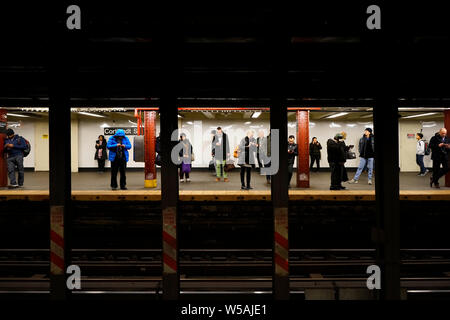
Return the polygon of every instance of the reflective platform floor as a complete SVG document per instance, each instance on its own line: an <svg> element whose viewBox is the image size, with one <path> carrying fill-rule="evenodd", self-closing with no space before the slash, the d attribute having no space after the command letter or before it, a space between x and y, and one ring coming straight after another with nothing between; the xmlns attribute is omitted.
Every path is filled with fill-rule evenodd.
<svg viewBox="0 0 450 320"><path fill-rule="evenodd" d="M238 168L236 170L228 174L229 181L224 183L223 179L219 182L215 182L215 176L211 172L203 171L192 171L190 177L191 182L184 182L180 183L180 190L227 190L229 191L240 190L240 174ZM72 173L72 190L110 190L110 171L102 173L94 172L84 172ZM429 187L429 181L430 173L423 177L417 176L417 173L408 172L400 173L400 190L423 190L425 191L436 190ZM25 172L25 181L24 188L19 190L48 190L49 182L49 172ZM295 188L295 177L291 178L291 190L329 190L330 180L330 172L312 172L310 175L310 188L306 189ZM148 189L144 188L144 170L127 171L127 188L130 190L160 190L160 173L158 170L157 184L157 188ZM374 185L368 185L367 173L363 173L360 178L358 184L342 183L349 190L375 190L375 179L373 179ZM270 184L266 183L265 176L261 176L257 171L252 171L251 184L254 190L266 190L270 191ZM442 190L450 190L450 188L445 187L445 179L443 177L440 181ZM348 174L350 179L354 176L354 171L349 170ZM17 191L4 188L0 188L0 190Z"/></svg>

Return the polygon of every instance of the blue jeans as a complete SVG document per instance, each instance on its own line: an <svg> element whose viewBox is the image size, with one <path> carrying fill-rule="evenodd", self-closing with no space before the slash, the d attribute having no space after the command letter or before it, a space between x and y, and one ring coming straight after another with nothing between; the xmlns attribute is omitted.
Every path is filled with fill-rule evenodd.
<svg viewBox="0 0 450 320"><path fill-rule="evenodd" d="M418 166L419 164L420 170L420 174L424 174L426 170L426 167L425 169L423 158L424 160L424 155L420 155L416 154L416 162Z"/></svg>
<svg viewBox="0 0 450 320"><path fill-rule="evenodd" d="M360 158L360 162L356 173L353 179L356 180L358 180L363 170L367 163L368 173L368 179L371 180L372 178L373 170L374 158L370 158L366 159L364 158Z"/></svg>
<svg viewBox="0 0 450 320"><path fill-rule="evenodd" d="M23 159L23 155L14 155L16 156L8 157L7 160L7 165L8 175L10 180L10 184L13 185L17 185L15 173L15 169L17 166L18 172L18 184L19 186L23 186L24 182L24 174Z"/></svg>

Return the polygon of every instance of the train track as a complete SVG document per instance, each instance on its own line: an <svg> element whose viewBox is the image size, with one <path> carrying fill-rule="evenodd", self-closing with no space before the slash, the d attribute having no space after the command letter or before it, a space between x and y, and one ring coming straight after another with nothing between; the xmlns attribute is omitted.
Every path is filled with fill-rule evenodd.
<svg viewBox="0 0 450 320"><path fill-rule="evenodd" d="M180 249L180 272L189 275L210 275L218 273L223 274L229 272L233 275L253 273L257 275L271 274L272 262L272 249ZM161 261L161 249L73 249L72 254L72 263L79 265L87 275L113 274L114 273L130 275L160 275ZM323 273L333 276L343 276L347 275L356 276L365 274L365 267L375 263L375 249L290 249L290 266L292 275L304 276L313 273ZM416 275L421 276L430 274L437 275L447 274L450 270L450 249L401 249L401 256L403 276ZM48 272L49 262L49 249L0 249L0 274L5 276L18 274L43 273Z"/></svg>

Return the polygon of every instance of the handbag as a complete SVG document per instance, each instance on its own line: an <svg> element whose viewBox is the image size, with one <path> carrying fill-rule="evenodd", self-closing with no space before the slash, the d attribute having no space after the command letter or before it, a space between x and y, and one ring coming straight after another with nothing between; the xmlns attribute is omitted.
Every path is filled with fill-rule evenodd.
<svg viewBox="0 0 450 320"><path fill-rule="evenodd" d="M211 171L215 171L216 169L215 170L215 165L214 160L212 160L209 162L209 167L207 168Z"/></svg>
<svg viewBox="0 0 450 320"><path fill-rule="evenodd" d="M194 153L191 153L191 162L195 161L195 157Z"/></svg>
<svg viewBox="0 0 450 320"><path fill-rule="evenodd" d="M239 156L239 146L235 146L237 147L235 148L233 154L234 158L238 158Z"/></svg>
<svg viewBox="0 0 450 320"><path fill-rule="evenodd" d="M356 153L351 151L347 151L346 154L346 159L356 159Z"/></svg>
<svg viewBox="0 0 450 320"><path fill-rule="evenodd" d="M226 161L226 163L224 167L224 171L227 172L229 172L233 170L234 169L235 169L234 161L230 160Z"/></svg>

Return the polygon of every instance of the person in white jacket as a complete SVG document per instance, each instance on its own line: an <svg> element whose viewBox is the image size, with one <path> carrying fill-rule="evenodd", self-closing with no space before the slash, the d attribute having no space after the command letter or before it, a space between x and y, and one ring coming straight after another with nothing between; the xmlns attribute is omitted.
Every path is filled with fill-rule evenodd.
<svg viewBox="0 0 450 320"><path fill-rule="evenodd" d="M421 139L423 139L423 134L421 133L417 133L416 136L417 141L416 154L416 162L420 169L418 176L425 176L429 171L425 168L423 158L424 160L425 150L425 142Z"/></svg>

